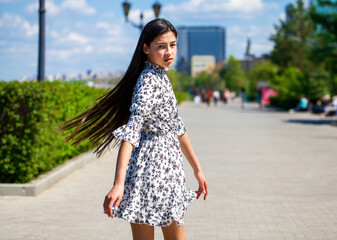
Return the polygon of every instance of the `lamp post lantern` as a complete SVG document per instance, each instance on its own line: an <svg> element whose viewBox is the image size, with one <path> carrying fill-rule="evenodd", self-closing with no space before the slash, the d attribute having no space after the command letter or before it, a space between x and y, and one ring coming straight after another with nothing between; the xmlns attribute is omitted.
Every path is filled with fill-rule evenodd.
<svg viewBox="0 0 337 240"><path fill-rule="evenodd" d="M155 17L158 18L160 13L161 6L157 0L153 5L153 9L155 14Z"/></svg>
<svg viewBox="0 0 337 240"><path fill-rule="evenodd" d="M45 11L46 13L45 4L45 0L40 0L39 3L39 44L38 63L38 76L37 78L39 82L40 82L44 81L45 73Z"/></svg>
<svg viewBox="0 0 337 240"><path fill-rule="evenodd" d="M128 1L126 1L122 3L123 8L126 19L126 22L128 20L128 16L131 5Z"/></svg>
<svg viewBox="0 0 337 240"><path fill-rule="evenodd" d="M129 12L131 7L131 2L130 4L127 0L123 2L122 5L123 8L126 21L126 22L130 22L131 25L137 28L138 28L141 32L144 26L143 21L143 12L140 13L140 23L138 24L135 23L131 20L128 17ZM157 0L153 5L153 8L156 19L157 18L159 17L161 5L160 4Z"/></svg>

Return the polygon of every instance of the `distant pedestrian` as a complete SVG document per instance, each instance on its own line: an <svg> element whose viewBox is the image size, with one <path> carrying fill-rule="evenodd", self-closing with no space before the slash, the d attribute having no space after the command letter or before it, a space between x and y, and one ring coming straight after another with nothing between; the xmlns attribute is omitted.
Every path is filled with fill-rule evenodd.
<svg viewBox="0 0 337 240"><path fill-rule="evenodd" d="M263 90L260 86L257 91L257 94L256 99L259 105L259 108L262 108L263 107L262 100L262 90Z"/></svg>
<svg viewBox="0 0 337 240"><path fill-rule="evenodd" d="M226 103L230 102L228 101L231 100L232 101L233 100L231 95L231 91L227 88L226 87L225 91L224 95L225 94Z"/></svg>
<svg viewBox="0 0 337 240"><path fill-rule="evenodd" d="M201 101L201 98L200 93L198 89L195 89L195 93L194 98L193 97L194 103L195 105L199 105Z"/></svg>
<svg viewBox="0 0 337 240"><path fill-rule="evenodd" d="M309 103L308 99L303 95L302 95L300 99L300 101L294 110L294 111L298 112L303 111L308 111Z"/></svg>
<svg viewBox="0 0 337 240"><path fill-rule="evenodd" d="M204 87L201 91L201 99L203 103L207 103L207 92L205 88Z"/></svg>
<svg viewBox="0 0 337 240"><path fill-rule="evenodd" d="M234 101L236 97L236 92L234 91L230 91L230 94L231 98L230 96L231 101Z"/></svg>
<svg viewBox="0 0 337 240"><path fill-rule="evenodd" d="M131 62L124 76L114 88L96 100L96 105L64 123L60 129L64 131L77 126L76 130L66 140L75 140L75 145L88 138L98 144L96 151L99 156L114 139L121 142L116 164L116 172L113 186L105 197L103 208L108 217L117 217L125 219L131 223L133 239L154 240L154 226L160 226L165 239L186 239L184 224L184 215L188 204L203 193L205 200L208 193L207 182L192 148L184 123L178 114L177 101L165 70L172 66L177 51L176 46L177 30L166 20L158 18L148 23L143 29ZM182 151L193 169L199 186L197 192L186 188L183 166Z"/></svg>
<svg viewBox="0 0 337 240"><path fill-rule="evenodd" d="M322 103L322 101L321 100L317 100L316 104L313 106L312 113L317 114L319 114L324 113L324 109Z"/></svg>
<svg viewBox="0 0 337 240"><path fill-rule="evenodd" d="M210 106L210 103L212 99L212 91L209 89L206 94L206 100L207 106Z"/></svg>
<svg viewBox="0 0 337 240"><path fill-rule="evenodd" d="M324 115L327 116L332 116L336 115L337 111L337 96L334 96L331 103L329 103L326 107L325 105L324 111Z"/></svg>
<svg viewBox="0 0 337 240"><path fill-rule="evenodd" d="M220 98L220 94L218 90L214 90L212 94L213 99L215 107L216 105L217 107L217 104Z"/></svg>
<svg viewBox="0 0 337 240"><path fill-rule="evenodd" d="M246 100L246 93L244 88L242 88L240 92L241 104L241 108L245 108Z"/></svg>

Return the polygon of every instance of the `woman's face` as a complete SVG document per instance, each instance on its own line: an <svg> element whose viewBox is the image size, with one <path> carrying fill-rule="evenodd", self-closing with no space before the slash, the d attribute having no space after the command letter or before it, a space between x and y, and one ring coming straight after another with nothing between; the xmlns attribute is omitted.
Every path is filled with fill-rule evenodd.
<svg viewBox="0 0 337 240"><path fill-rule="evenodd" d="M176 43L176 39L175 34L171 31L170 31L158 36L151 42L149 46L144 43L143 50L144 52L147 56L147 60L153 64L155 65L159 65L161 67L166 69L171 67L173 64L175 59L177 48Z"/></svg>

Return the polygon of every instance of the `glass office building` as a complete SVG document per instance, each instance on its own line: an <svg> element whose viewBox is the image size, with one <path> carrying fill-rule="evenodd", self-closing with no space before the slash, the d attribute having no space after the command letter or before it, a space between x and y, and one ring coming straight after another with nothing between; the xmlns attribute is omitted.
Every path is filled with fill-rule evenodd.
<svg viewBox="0 0 337 240"><path fill-rule="evenodd" d="M221 27L178 27L178 49L176 65L176 69L181 73L185 72L190 73L191 69L191 60L192 56L197 55L213 55L215 58L217 63L223 63L225 60L225 28Z"/></svg>

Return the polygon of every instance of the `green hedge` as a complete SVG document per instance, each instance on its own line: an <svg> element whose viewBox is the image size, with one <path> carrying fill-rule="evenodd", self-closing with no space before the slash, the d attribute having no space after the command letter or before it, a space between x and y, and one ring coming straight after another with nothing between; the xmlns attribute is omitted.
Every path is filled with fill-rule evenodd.
<svg viewBox="0 0 337 240"><path fill-rule="evenodd" d="M284 98L276 97L272 97L270 98L271 104L271 106L273 106L286 110L288 110L296 107L299 101L298 99L294 98Z"/></svg>
<svg viewBox="0 0 337 240"><path fill-rule="evenodd" d="M175 92L175 96L177 100L178 104L179 104L184 101L188 100L189 95L188 94L187 92Z"/></svg>
<svg viewBox="0 0 337 240"><path fill-rule="evenodd" d="M92 88L84 85L58 82L25 82L21 83L15 81L11 82L0 82L0 138L1 142L0 149L0 182L7 183L23 183L28 182L38 175L50 170L71 158L92 148L86 140L76 148L72 146L68 143L64 143L65 136L70 133L58 134L55 132L57 125L82 112L88 104L105 92L105 90Z"/></svg>

